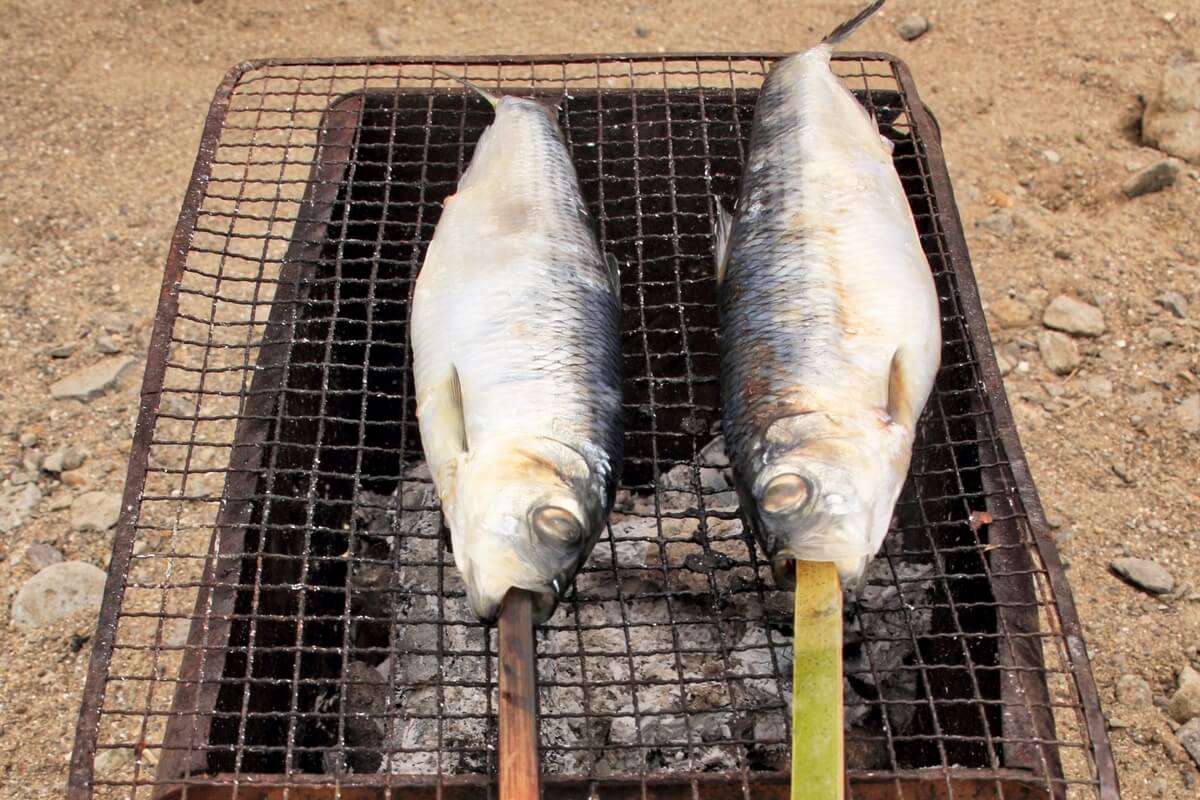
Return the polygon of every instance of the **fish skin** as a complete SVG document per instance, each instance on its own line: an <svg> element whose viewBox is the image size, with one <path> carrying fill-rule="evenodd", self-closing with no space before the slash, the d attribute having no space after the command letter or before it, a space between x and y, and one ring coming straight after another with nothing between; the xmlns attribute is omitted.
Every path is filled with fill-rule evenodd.
<svg viewBox="0 0 1200 800"><path fill-rule="evenodd" d="M865 110L829 69L832 46L870 14L863 12L855 25L843 25L822 44L776 63L766 78L759 97L735 217L717 251L721 329L721 372L725 436L745 517L772 561L778 583L791 586L790 560L834 561L845 584L856 586L884 538L910 463L916 423L932 389L940 357L940 319L937 294L904 191L892 161L891 148Z"/></svg>
<svg viewBox="0 0 1200 800"><path fill-rule="evenodd" d="M618 278L601 253L554 110L535 100L507 96L497 100L495 120L483 134L455 195L447 199L416 283L412 304L412 339L418 418L424 449L472 609L483 621L493 620L508 589L516 586L536 593L535 622L547 620L604 528L621 469L623 436Z"/></svg>

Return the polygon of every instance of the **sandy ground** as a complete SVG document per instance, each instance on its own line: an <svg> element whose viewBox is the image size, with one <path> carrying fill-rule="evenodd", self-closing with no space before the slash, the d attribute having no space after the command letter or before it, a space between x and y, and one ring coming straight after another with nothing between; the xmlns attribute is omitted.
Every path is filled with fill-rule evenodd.
<svg viewBox="0 0 1200 800"><path fill-rule="evenodd" d="M1084 366L1071 378L1052 376L1032 349L1021 353L1029 368L1009 374L1008 389L1038 486L1052 517L1069 531L1070 573L1109 722L1126 798L1195 797L1196 768L1177 745L1163 710L1114 701L1115 681L1124 674L1141 675L1157 695L1170 694L1178 670L1200 654L1200 603L1186 599L1200 587L1200 441L1186 432L1174 408L1200 385L1200 186L1194 166L1168 191L1130 201L1117 190L1132 170L1162 156L1138 145L1136 119L1169 60L1198 55L1200 6L1195 0L1142 0L1103 4L1028 0L896 0L855 40L855 47L893 51L909 62L925 99L937 114L979 281L989 307L1009 296L1028 306L1037 320L1046 302L1062 291L1101 306L1109 332L1083 344ZM34 541L52 544L70 558L105 566L112 534L71 532L65 505L83 490L120 490L124 477L140 366L114 391L88 404L50 401L47 385L93 359L104 315L117 312L133 323L121 346L143 359L163 262L212 92L229 66L248 58L273 55L356 55L381 53L374 30L385 25L400 32L393 52L450 53L675 50L787 50L808 44L859 4L854 0L692 3L509 2L435 2L163 0L132 3L0 2L0 99L0 403L0 479L20 467L20 434L35 432L44 454L69 443L91 454L68 486L46 476L35 518L0 539L0 585L10 595L34 573L24 552ZM0 796L43 799L62 792L90 646L71 636L90 637L96 619L86 613L30 632L0 626ZM1125 554L1156 558L1186 587L1161 603L1127 586L1107 570L1110 559ZM933 19L934 29L915 42L902 42L893 26L914 11ZM997 345L1034 338L1041 326L1018 316L1010 328L991 322ZM1153 302L1167 288L1192 299L1191 319L1177 320ZM1005 236L974 226L997 206L1006 207L1016 226ZM53 360L46 348L63 341L79 343L74 356Z"/></svg>

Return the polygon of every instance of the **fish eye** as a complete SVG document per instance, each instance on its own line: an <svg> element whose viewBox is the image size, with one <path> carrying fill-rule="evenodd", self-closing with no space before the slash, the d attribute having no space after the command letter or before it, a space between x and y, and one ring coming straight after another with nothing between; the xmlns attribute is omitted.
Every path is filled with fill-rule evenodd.
<svg viewBox="0 0 1200 800"><path fill-rule="evenodd" d="M552 543L563 544L571 544L581 540L583 532L582 526L575 516L565 509L557 506L543 506L534 511L531 518L531 523L534 531L542 539Z"/></svg>
<svg viewBox="0 0 1200 800"><path fill-rule="evenodd" d="M769 482L762 495L761 504L763 510L769 513L776 513L784 511L797 509L805 503L811 494L809 483L806 479L796 474L789 473L777 476Z"/></svg>

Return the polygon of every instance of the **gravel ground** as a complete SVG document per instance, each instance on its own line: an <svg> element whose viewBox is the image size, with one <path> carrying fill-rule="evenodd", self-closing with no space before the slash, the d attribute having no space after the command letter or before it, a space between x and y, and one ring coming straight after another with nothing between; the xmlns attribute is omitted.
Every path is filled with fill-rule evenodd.
<svg viewBox="0 0 1200 800"><path fill-rule="evenodd" d="M1081 1L894 0L854 41L855 48L893 51L909 62L924 98L936 113L997 348L1010 368L1007 386L1033 472L1066 554L1127 798L1195 797L1197 768L1179 743L1167 707L1182 668L1200 664L1200 350L1200 165L1179 161L1138 175L1165 155L1141 144L1141 116L1168 68L1200 56L1200 5L1180 0L1094 4ZM112 493L120 491L162 265L212 91L231 64L269 55L676 50L786 50L808 45L859 4L851 0L759 3L507 3L502 16L484 2L434 2L166 0L124 3L2 2L0 93L8 110L0 122L0 355L0 582L11 599L0 635L0 784L5 798L41 798L62 793L95 620L95 572L72 566L66 617L22 624L20 587L59 558L105 568L111 544ZM1109 564L1122 557L1151 559L1171 577L1171 591L1153 597L1116 576ZM1164 577L1152 568L1137 578L1162 589Z"/></svg>

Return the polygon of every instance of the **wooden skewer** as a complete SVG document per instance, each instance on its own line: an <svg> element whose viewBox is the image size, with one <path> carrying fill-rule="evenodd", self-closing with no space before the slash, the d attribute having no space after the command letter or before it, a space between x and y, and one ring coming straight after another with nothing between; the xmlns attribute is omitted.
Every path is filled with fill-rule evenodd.
<svg viewBox="0 0 1200 800"><path fill-rule="evenodd" d="M530 592L511 588L502 603L498 626L499 693L498 715L499 729L499 800L538 800L540 792L536 719L536 674L532 616L534 597Z"/></svg>
<svg viewBox="0 0 1200 800"><path fill-rule="evenodd" d="M832 563L797 561L794 616L793 708L791 792L792 800L841 800L845 797L843 719L842 596L838 570Z"/></svg>

